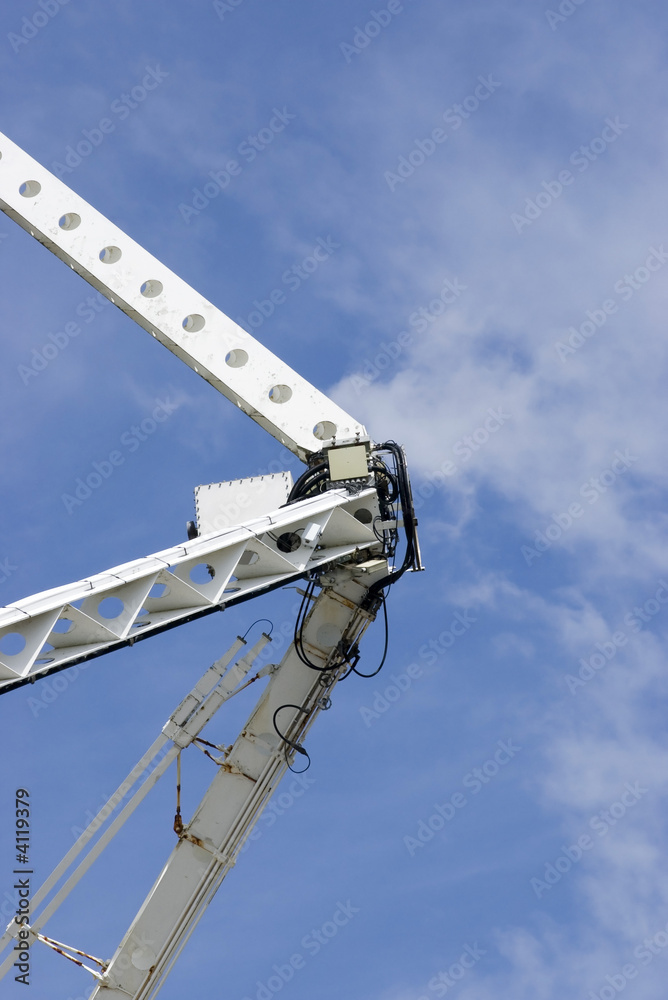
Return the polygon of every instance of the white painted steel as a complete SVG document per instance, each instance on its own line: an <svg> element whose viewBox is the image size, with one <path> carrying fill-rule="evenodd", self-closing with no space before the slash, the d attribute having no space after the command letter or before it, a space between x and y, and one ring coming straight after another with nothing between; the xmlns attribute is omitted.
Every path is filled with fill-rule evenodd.
<svg viewBox="0 0 668 1000"><path fill-rule="evenodd" d="M309 570L379 544L373 530L353 515L362 507L379 517L376 491L370 488L352 498L343 488L300 501L249 522L188 541L167 550L122 565L82 581L43 592L0 609L0 645L25 643L19 652L0 652L0 690L18 679L72 663L113 648L160 629L282 582L286 583ZM294 552L281 552L277 543L282 534L305 534L307 538ZM117 599L114 608L102 603L109 598ZM71 622L68 632L53 631ZM116 617L103 617L117 611Z"/></svg>
<svg viewBox="0 0 668 1000"><path fill-rule="evenodd" d="M323 590L314 602L303 629L304 646L311 661L323 667L357 642L374 616L360 609L371 585L387 576L388 568L372 526L381 516L374 488L354 496L336 489L71 584L39 594L0 610L0 689L117 647L156 631L295 578L320 566ZM365 428L280 360L0 132L0 207L4 212L301 459L333 446L368 444ZM324 673L304 664L293 643L279 665L265 668L254 677L270 676L263 693L232 748L226 748L209 789L189 823L177 828L178 842L89 1000L152 1000L241 849L305 735L348 664ZM187 748L221 704L236 690L256 651L219 679L230 657L216 663L180 705L140 764L163 752L161 761L92 845L98 827L94 820L39 892L36 902L55 894L36 917L35 931L47 920L180 751ZM366 449L360 448L360 463L342 464L340 474L364 476ZM78 855L86 849L86 855L58 889ZM116 598L116 610L102 606L108 598ZM358 520L354 515L363 507L371 516ZM334 459L350 459L355 453L340 453ZM279 735L272 722L278 708Z"/></svg>
<svg viewBox="0 0 668 1000"><path fill-rule="evenodd" d="M327 445L369 440L364 427L256 340L8 138L0 132L0 207L3 211L217 389L304 461Z"/></svg>
<svg viewBox="0 0 668 1000"><path fill-rule="evenodd" d="M196 522L199 534L204 534L225 528L264 514L269 509L276 509L285 504L293 484L291 475L288 471L275 474L271 474L198 486L195 489Z"/></svg>
<svg viewBox="0 0 668 1000"><path fill-rule="evenodd" d="M89 1000L151 1000L157 995L172 966L225 877L286 770L285 745L275 732L272 719L276 710L285 706L276 720L283 735L299 744L347 665L326 676L301 662L293 644L271 677L267 687L176 846L103 975L102 983L94 988ZM351 567L341 573L336 587L322 591L314 603L304 627L304 638L311 660L322 667L328 662L339 639L356 639L373 618L359 608L371 584L387 573L387 562L373 560L377 564L366 572ZM323 646L324 631L331 637Z"/></svg>
<svg viewBox="0 0 668 1000"><path fill-rule="evenodd" d="M181 750L187 749L228 698L263 675L270 679L235 743L224 751L224 758L192 819L177 834L177 843L115 954L100 974L82 965L97 981L89 1000L153 1000L171 968L226 875L296 753L292 746L300 745L319 712L328 705L331 692L349 664L343 664L325 673L303 663L292 644L279 664L268 664L249 679L245 680L260 650L271 640L264 634L243 657L232 664L244 641L239 638L222 658L212 665L174 711L158 737L32 899L31 944L41 930ZM360 608L371 584L389 572L385 559L371 559L336 568L336 583L322 591L315 600L304 624L302 638L311 662L321 668L338 660L337 644L346 649L357 644L374 616ZM0 967L0 979L12 966L14 941L19 928L13 921L0 941L0 950L12 949ZM63 885L58 886L78 857L101 834ZM137 785L136 790L112 821L111 815ZM148 766L157 760L155 768L147 775ZM275 711L280 733L273 727ZM69 945L68 952L85 954Z"/></svg>
<svg viewBox="0 0 668 1000"><path fill-rule="evenodd" d="M246 641L239 637L225 654L211 666L170 716L160 735L78 838L76 842L31 899L31 922L27 929L32 938L38 934L164 773L180 751L191 744L225 701L244 687L242 683L257 656L271 639L264 633L250 650L229 669L229 665ZM15 941L20 926L12 921L0 941L0 954ZM13 948L0 967L0 980L13 967ZM111 822L111 817L135 786L138 786L121 811ZM87 853L61 886L61 881L85 849ZM268 675L271 668L265 667L253 679ZM50 895L58 885L58 892L49 900ZM42 908L43 900L48 900L48 904Z"/></svg>

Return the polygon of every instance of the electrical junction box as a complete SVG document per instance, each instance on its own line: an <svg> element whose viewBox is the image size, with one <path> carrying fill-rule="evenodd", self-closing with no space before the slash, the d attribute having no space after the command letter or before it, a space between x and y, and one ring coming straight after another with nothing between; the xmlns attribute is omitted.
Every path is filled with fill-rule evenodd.
<svg viewBox="0 0 668 1000"><path fill-rule="evenodd" d="M329 465L330 481L334 482L346 480L367 478L369 476L368 457L366 445L354 445L330 449L327 454Z"/></svg>
<svg viewBox="0 0 668 1000"><path fill-rule="evenodd" d="M260 476L199 486L195 490L196 520L198 532L200 536L232 527L255 518L264 516L276 510L285 504L293 484L292 476L288 471Z"/></svg>

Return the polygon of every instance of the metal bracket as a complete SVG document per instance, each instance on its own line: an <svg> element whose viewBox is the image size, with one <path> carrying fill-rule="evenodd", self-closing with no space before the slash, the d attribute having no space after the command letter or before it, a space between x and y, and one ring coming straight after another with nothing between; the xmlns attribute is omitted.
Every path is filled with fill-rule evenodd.
<svg viewBox="0 0 668 1000"><path fill-rule="evenodd" d="M214 859L228 868L232 868L236 863L236 858L218 851L210 841L205 841L192 835L185 830L179 837L180 840L186 840L210 854Z"/></svg>

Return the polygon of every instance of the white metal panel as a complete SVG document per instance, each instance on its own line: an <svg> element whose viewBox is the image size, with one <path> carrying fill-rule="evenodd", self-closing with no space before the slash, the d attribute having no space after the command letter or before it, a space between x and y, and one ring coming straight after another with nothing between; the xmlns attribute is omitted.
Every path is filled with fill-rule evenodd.
<svg viewBox="0 0 668 1000"><path fill-rule="evenodd" d="M0 207L4 212L264 428L303 460L326 445L369 440L364 427L350 416L96 210L7 137L0 132Z"/></svg>
<svg viewBox="0 0 668 1000"><path fill-rule="evenodd" d="M261 515L268 509L277 509L286 502L292 485L292 476L288 471L199 486L195 488L196 517L199 534L207 534Z"/></svg>

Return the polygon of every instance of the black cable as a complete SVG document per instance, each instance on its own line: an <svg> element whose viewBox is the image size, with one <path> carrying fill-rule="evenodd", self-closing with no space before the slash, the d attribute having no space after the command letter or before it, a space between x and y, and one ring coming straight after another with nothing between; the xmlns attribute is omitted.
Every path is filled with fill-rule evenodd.
<svg viewBox="0 0 668 1000"><path fill-rule="evenodd" d="M297 774L306 772L311 764L310 756L303 746L291 740L280 731L277 724L276 719L279 712L288 707L294 708L300 713L308 714L308 710L297 704L287 703L278 707L274 713L273 718L273 725L276 732L283 741L295 751L307 758L308 762L307 767L299 771L295 771L288 761L288 755L286 751L286 762L290 770Z"/></svg>
<svg viewBox="0 0 668 1000"><path fill-rule="evenodd" d="M351 668L358 676L365 678L369 678L377 675L381 670L384 665L388 651L389 637L389 625L387 613L386 599L386 595L382 594L382 605L384 614L385 632L385 637L383 653L380 663L376 670L368 674L362 673L354 666Z"/></svg>
<svg viewBox="0 0 668 1000"><path fill-rule="evenodd" d="M266 618L258 619L251 624L246 631L243 636L239 637L244 640L252 628L257 624L261 622L267 622L270 626L270 632L266 634L270 636L273 631L274 626L272 621Z"/></svg>
<svg viewBox="0 0 668 1000"><path fill-rule="evenodd" d="M324 471L328 470L328 463L324 461L314 466L309 468L295 481L286 501L286 505L290 504L301 497L305 491L310 479L316 476Z"/></svg>
<svg viewBox="0 0 668 1000"><path fill-rule="evenodd" d="M386 505L391 505L399 498L399 485L397 480L382 462L380 470L381 483L378 483L379 495L381 491L381 484L383 489L380 498ZM386 489L384 479L393 487L391 491Z"/></svg>
<svg viewBox="0 0 668 1000"><path fill-rule="evenodd" d="M309 769L311 765L311 761L310 757L307 752L302 748L303 753L305 754L308 760L307 766L300 770L296 770L290 763L286 761L289 770L293 773L298 775L304 773Z"/></svg>
<svg viewBox="0 0 668 1000"><path fill-rule="evenodd" d="M359 659L359 651L354 644L346 653L339 648L339 658L327 665L321 666L311 661L304 650L303 641L303 630L306 616L305 609L305 604L312 596L315 589L315 581L311 581L304 594L296 619L293 639L295 650L300 660L307 666L323 674L337 670L346 663L350 663L352 668ZM352 671L348 671L341 679L345 679ZM351 663L351 657L357 658Z"/></svg>
<svg viewBox="0 0 668 1000"><path fill-rule="evenodd" d="M332 667L324 666L324 667L314 663L309 659L303 647L303 630L306 614L305 608L312 598L315 587L315 581L310 581L305 592L304 592L295 623L294 634L293 638L295 649L300 660L309 667L322 673L332 669Z"/></svg>
<svg viewBox="0 0 668 1000"><path fill-rule="evenodd" d="M401 567L375 583L370 587L362 606L367 609L378 603L378 593L397 581L415 561L415 533L416 519L403 449L393 441L388 441L376 447L375 451L390 451L394 455L396 467L400 501L406 538L406 550Z"/></svg>
<svg viewBox="0 0 668 1000"><path fill-rule="evenodd" d="M385 545L385 538L380 535L376 527L376 522L384 520L382 516L378 516L373 518L372 525L372 529L377 540ZM383 536L384 534L387 529L383 529Z"/></svg>
<svg viewBox="0 0 668 1000"><path fill-rule="evenodd" d="M327 470L323 470L309 480L296 499L303 499L316 493L320 493L324 492L323 486L329 481L329 473Z"/></svg>

